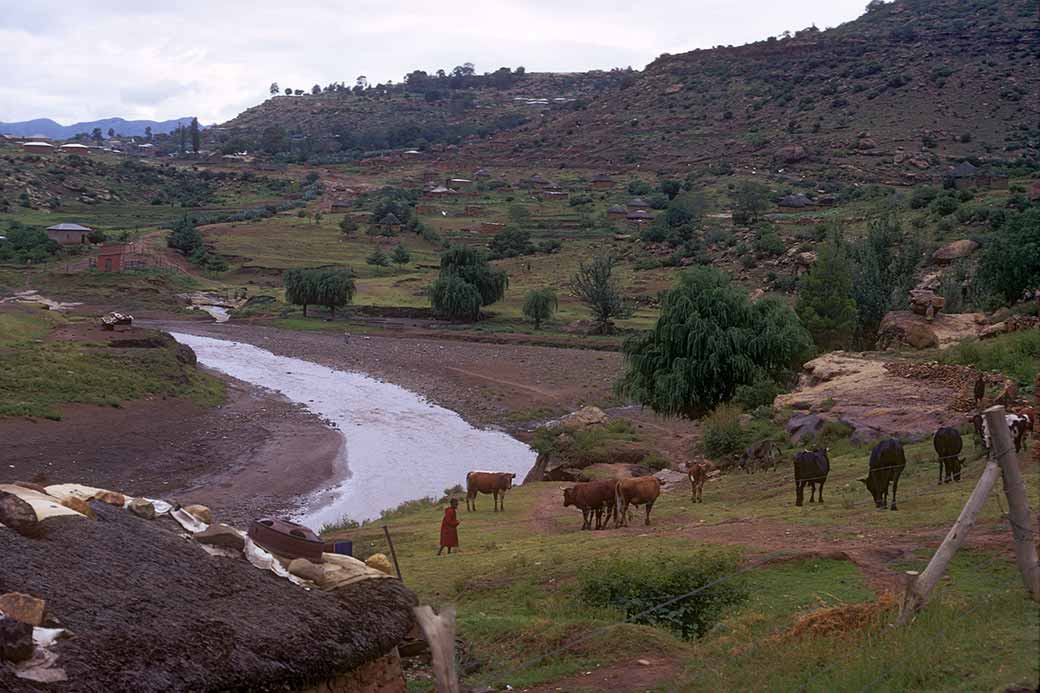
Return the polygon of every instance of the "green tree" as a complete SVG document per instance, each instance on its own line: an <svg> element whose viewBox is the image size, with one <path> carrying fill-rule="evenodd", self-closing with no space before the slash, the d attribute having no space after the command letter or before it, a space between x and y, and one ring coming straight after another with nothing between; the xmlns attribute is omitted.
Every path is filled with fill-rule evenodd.
<svg viewBox="0 0 1040 693"><path fill-rule="evenodd" d="M201 235L190 218L184 215L178 222L174 224L171 234L167 237L167 245L179 251L186 256L191 256L199 252L203 246L203 240Z"/></svg>
<svg viewBox="0 0 1040 693"><path fill-rule="evenodd" d="M320 270L312 280L316 286L316 303L329 309L334 320L335 310L350 304L356 292L356 287L353 272L349 270Z"/></svg>
<svg viewBox="0 0 1040 693"><path fill-rule="evenodd" d="M978 279L984 288L996 292L1011 304L1021 299L1027 290L1040 290L1040 208L1035 207L1008 219L1004 226L986 246L981 256Z"/></svg>
<svg viewBox="0 0 1040 693"><path fill-rule="evenodd" d="M93 128L91 136L95 143L99 145L103 142L103 135L102 131L100 127Z"/></svg>
<svg viewBox="0 0 1040 693"><path fill-rule="evenodd" d="M152 139L152 130L151 126L146 126L145 129L145 139L150 142Z"/></svg>
<svg viewBox="0 0 1040 693"><path fill-rule="evenodd" d="M917 239L904 233L898 219L891 214L871 221L866 236L851 245L849 249L849 256L852 263L852 277L850 295L856 304L860 328L867 334L874 333L885 314L903 302L913 285L914 273L923 253L922 245Z"/></svg>
<svg viewBox="0 0 1040 693"><path fill-rule="evenodd" d="M303 309L303 316L307 317L307 305L318 302L317 289L313 270L305 269L291 269L284 272L283 279L286 301L294 305L301 305Z"/></svg>
<svg viewBox="0 0 1040 693"><path fill-rule="evenodd" d="M672 179L661 179L658 184L658 190L667 196L669 200L673 199L678 196L682 189L682 185L681 181Z"/></svg>
<svg viewBox="0 0 1040 693"><path fill-rule="evenodd" d="M816 261L803 279L797 300L796 311L802 322L812 335L818 347L824 350L838 349L848 346L857 327L858 317L855 301L851 298L852 280L852 267L845 250L837 236L833 236L819 247Z"/></svg>
<svg viewBox="0 0 1040 693"><path fill-rule="evenodd" d="M343 235L348 236L355 234L358 229L358 225L354 218L349 215L344 215L339 224L340 231Z"/></svg>
<svg viewBox="0 0 1040 693"><path fill-rule="evenodd" d="M382 267L387 267L390 263L390 258L381 246L377 245L373 250L366 258L366 263L373 266Z"/></svg>
<svg viewBox="0 0 1040 693"><path fill-rule="evenodd" d="M769 189L766 185L751 181L740 181L731 194L733 209L733 222L740 224L752 224L757 222L759 218L770 206Z"/></svg>
<svg viewBox="0 0 1040 693"><path fill-rule="evenodd" d="M540 329L542 323L551 319L558 308L558 300L555 291L549 286L538 290L530 290L526 295L522 310L524 316L533 322L536 330Z"/></svg>
<svg viewBox="0 0 1040 693"><path fill-rule="evenodd" d="M573 295L590 309L597 324L597 333L604 334L611 332L613 319L627 317L631 312L624 303L618 283L613 273L617 260L611 255L596 256L589 264L581 263L578 270L568 283L568 288Z"/></svg>
<svg viewBox="0 0 1040 693"><path fill-rule="evenodd" d="M407 248L400 241L392 250L390 256L393 262L399 265L405 265L411 261L411 256Z"/></svg>
<svg viewBox="0 0 1040 693"><path fill-rule="evenodd" d="M270 95L276 95L281 91L277 82L272 82L269 88Z"/></svg>
<svg viewBox="0 0 1040 693"><path fill-rule="evenodd" d="M702 193L691 191L679 195L669 202L665 215L665 219L670 227L677 227L691 225L698 223L709 208L708 200Z"/></svg>
<svg viewBox="0 0 1040 693"><path fill-rule="evenodd" d="M200 127L197 118L193 117L189 126L189 130L191 141L192 150L196 154L199 152L201 140L201 136Z"/></svg>
<svg viewBox="0 0 1040 693"><path fill-rule="evenodd" d="M715 268L700 267L687 270L681 274L675 287L663 295L660 315L653 329L627 339L623 346L625 369L616 387L619 394L630 397L660 414L693 418L700 417L734 396L738 387L754 383L764 376L779 380L812 351L811 338L792 310L777 299L768 298L752 303L745 290L732 284L728 276Z"/></svg>
<svg viewBox="0 0 1040 693"><path fill-rule="evenodd" d="M482 298L477 288L457 275L448 274L440 277L430 286L429 293L432 307L436 315L454 320L476 321L479 317Z"/></svg>
<svg viewBox="0 0 1040 693"><path fill-rule="evenodd" d="M475 249L463 246L453 246L442 253L440 260L440 275L430 288L431 306L437 315L454 320L476 320L479 316L479 308L502 300L508 285L508 277L505 272L490 265L486 256ZM459 283L468 285L473 291L463 289ZM475 309L472 302L474 294L478 298Z"/></svg>
<svg viewBox="0 0 1040 693"><path fill-rule="evenodd" d="M493 237L489 245L490 254L493 259L506 258L528 255L535 252L535 246L531 240L531 234L529 230L508 228L501 231Z"/></svg>
<svg viewBox="0 0 1040 693"><path fill-rule="evenodd" d="M284 128L278 125L270 125L261 132L260 141L260 148L268 154L276 154L287 150L287 145L286 132Z"/></svg>

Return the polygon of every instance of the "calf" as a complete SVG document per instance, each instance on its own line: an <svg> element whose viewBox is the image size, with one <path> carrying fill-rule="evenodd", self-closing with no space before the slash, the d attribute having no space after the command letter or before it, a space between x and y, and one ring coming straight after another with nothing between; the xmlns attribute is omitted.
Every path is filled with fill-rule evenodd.
<svg viewBox="0 0 1040 693"><path fill-rule="evenodd" d="M512 473L472 471L467 474L467 510L476 511L475 501L477 493L492 494L494 498L494 511L504 510L504 496L506 491L512 487L512 481L516 475Z"/></svg>
<svg viewBox="0 0 1040 693"><path fill-rule="evenodd" d="M933 445L939 460L939 484L950 482L951 478L955 481L960 481L961 473L961 467L966 461L958 456L963 448L963 441L960 433L956 428L944 426L939 428L933 436Z"/></svg>
<svg viewBox="0 0 1040 693"><path fill-rule="evenodd" d="M748 473L753 473L756 467L764 469L769 468L775 470L776 465L781 456L779 446L771 440L763 440L745 449L738 462L738 467Z"/></svg>
<svg viewBox="0 0 1040 693"><path fill-rule="evenodd" d="M707 479L708 473L711 469L712 464L705 462L701 463L695 463L688 466L688 475L691 485L691 502L703 502L702 494L704 485Z"/></svg>
<svg viewBox="0 0 1040 693"><path fill-rule="evenodd" d="M646 505L645 525L650 525L650 516L653 505L660 494L660 481L655 477L650 476L621 480L617 482L616 492L615 527L627 526L627 513L630 505Z"/></svg>
<svg viewBox="0 0 1040 693"><path fill-rule="evenodd" d="M867 478L859 479L871 493L877 508L887 508L888 489L890 482L892 487L892 497L891 510L897 510L896 497L899 477L906 466L905 454L901 443L895 439L886 439L877 443L871 453L869 460L869 468Z"/></svg>
<svg viewBox="0 0 1040 693"><path fill-rule="evenodd" d="M1011 433L1016 453L1020 452L1025 445L1028 433L1033 427L1032 422L1028 415L1010 414L1005 414L1005 421ZM981 441L983 449L989 450L991 446L991 436L986 419L981 415L976 414L972 419L976 434Z"/></svg>
<svg viewBox="0 0 1040 693"><path fill-rule="evenodd" d="M583 515L583 521L582 530L592 529L592 517L595 516L595 530L606 528L606 523L610 521L614 511L617 480L600 480L580 483L572 487L564 489L564 508L574 506L580 509ZM606 520L603 519L603 509L607 511Z"/></svg>
<svg viewBox="0 0 1040 693"><path fill-rule="evenodd" d="M818 448L811 451L805 450L797 454L794 459L794 473L796 488L796 506L803 506L804 490L807 483L811 486L811 494L809 502L813 504L816 494L817 484L819 484L819 502L823 504L823 489L830 467L827 448Z"/></svg>

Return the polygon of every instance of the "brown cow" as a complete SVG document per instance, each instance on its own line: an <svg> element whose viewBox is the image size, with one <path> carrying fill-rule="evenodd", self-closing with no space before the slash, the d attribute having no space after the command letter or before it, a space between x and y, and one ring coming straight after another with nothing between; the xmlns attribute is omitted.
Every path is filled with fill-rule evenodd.
<svg viewBox="0 0 1040 693"><path fill-rule="evenodd" d="M595 530L604 529L614 513L614 509L617 480L599 480L579 484L564 489L564 508L574 506L580 509L583 515L583 521L582 530L592 529L592 517L595 516ZM604 508L608 512L604 521L603 517Z"/></svg>
<svg viewBox="0 0 1040 693"><path fill-rule="evenodd" d="M512 473L471 471L467 475L467 510L476 511L475 499L478 493L493 494L494 498L494 511L504 510L504 496L506 491L512 487L512 481L516 475Z"/></svg>
<svg viewBox="0 0 1040 693"><path fill-rule="evenodd" d="M707 479L708 472L712 469L712 465L706 461L702 463L695 463L688 466L688 475L691 485L691 502L703 502L702 494L704 485Z"/></svg>
<svg viewBox="0 0 1040 693"><path fill-rule="evenodd" d="M657 477L649 476L621 480L617 482L615 527L627 526L627 514L629 505L646 505L645 525L650 525L650 514L654 503L659 496L661 485Z"/></svg>

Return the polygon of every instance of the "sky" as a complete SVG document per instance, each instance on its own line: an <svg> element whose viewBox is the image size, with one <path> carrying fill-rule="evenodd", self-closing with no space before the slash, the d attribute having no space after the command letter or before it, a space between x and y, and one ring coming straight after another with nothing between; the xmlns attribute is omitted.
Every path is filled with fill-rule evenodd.
<svg viewBox="0 0 1040 693"><path fill-rule="evenodd" d="M0 122L49 117L63 124L114 116L159 120L195 115L205 124L221 123L268 97L269 84L302 89L367 76L370 82L397 81L413 69L448 70L467 61L475 64L478 73L522 65L529 71L580 71L630 66L639 70L662 53L677 53L720 45L738 45L814 25L822 29L854 19L864 11L866 0L742 0L472 0L468 2L431 2L427 0L299 0L295 2L260 0L168 0L161 2L127 0L0 0Z"/></svg>

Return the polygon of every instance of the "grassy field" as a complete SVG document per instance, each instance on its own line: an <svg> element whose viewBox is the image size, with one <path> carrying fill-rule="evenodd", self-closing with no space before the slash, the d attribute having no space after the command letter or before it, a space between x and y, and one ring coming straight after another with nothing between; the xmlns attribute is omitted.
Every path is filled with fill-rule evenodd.
<svg viewBox="0 0 1040 693"><path fill-rule="evenodd" d="M43 339L52 329L65 323L63 316L35 308L4 306L0 311L0 358L4 362L0 374L0 416L25 416L61 419L61 405L72 403L92 404L117 407L130 400L166 396L187 397L202 405L215 406L224 400L224 381L178 361L176 354L177 344L169 336L142 330L139 338L152 338L157 346L146 348L113 348L104 342L63 340L47 341Z"/></svg>
<svg viewBox="0 0 1040 693"><path fill-rule="evenodd" d="M834 458L825 503L794 507L790 471L728 476L707 485L704 504L691 505L685 485L662 496L654 510L654 526L596 532L580 532L580 513L561 507L561 483L531 483L509 492L505 514L490 513L490 500L482 496L479 513L460 512L462 553L435 557L442 504L417 502L361 528L328 531L325 536L353 539L358 556L387 551L380 525L390 525L405 582L419 593L422 603L457 605L460 631L482 667L467 679L473 684L529 686L616 664L635 665L637 657L665 657L678 663L678 679L659 682L658 690L1001 690L1004 685L1037 681L1038 610L1026 597L1010 553L1011 537L994 496L986 503L975 532L1007 537L992 548L973 547L959 553L941 587L918 619L906 629L891 629L892 608L876 608L872 616L832 633L793 638L782 635L808 613L821 608L876 601L875 587L856 563L831 557L834 551L852 547L905 550L903 557L881 565L888 571L920 570L961 508L983 465L972 461L964 482L938 486L927 443L909 447L910 463L900 485L900 511L878 511L857 479L865 470L867 449L851 448ZM637 558L649 564L696 555L727 561L735 552L746 568L766 556L782 558L733 577L748 591L748 601L728 609L704 637L686 642L665 629L625 622L622 612L589 606L580 597L584 576L610 571L618 558ZM1040 474L1030 465L1026 478L1033 507L1040 501Z"/></svg>

